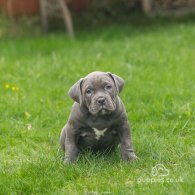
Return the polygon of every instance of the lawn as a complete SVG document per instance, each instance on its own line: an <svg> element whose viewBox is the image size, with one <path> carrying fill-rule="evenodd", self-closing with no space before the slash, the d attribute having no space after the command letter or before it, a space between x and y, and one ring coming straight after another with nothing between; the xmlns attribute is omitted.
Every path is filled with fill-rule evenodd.
<svg viewBox="0 0 195 195"><path fill-rule="evenodd" d="M0 40L0 182L0 194L133 194L193 194L194 180L193 170L194 162L195 98L195 23L192 18L173 22L168 19L157 21L150 18L144 22L110 26L88 31L84 30L78 31L76 40L70 40L62 34L52 34L48 36L4 38ZM132 128L134 148L139 160L133 163L126 163L121 160L119 150L110 156L95 156L88 154L81 156L75 165L63 165L63 154L59 146L59 138L61 130L68 118L73 101L68 97L67 92L72 85L80 78L95 70L108 71L121 76L125 81L125 86L121 96L125 105ZM170 174L165 176L159 175L153 176L151 172L157 164L162 164Z"/></svg>

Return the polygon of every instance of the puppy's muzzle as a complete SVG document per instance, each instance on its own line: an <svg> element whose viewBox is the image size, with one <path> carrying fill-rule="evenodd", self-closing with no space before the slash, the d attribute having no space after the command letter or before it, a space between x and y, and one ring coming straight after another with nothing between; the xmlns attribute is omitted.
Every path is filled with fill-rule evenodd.
<svg viewBox="0 0 195 195"><path fill-rule="evenodd" d="M98 97L96 101L99 106L102 106L106 104L106 98L104 97L99 97L99 99Z"/></svg>
<svg viewBox="0 0 195 195"><path fill-rule="evenodd" d="M89 108L89 109L92 114L96 114L99 113L101 115L109 114L115 110L116 108L115 104L109 96L105 96L99 95L101 96L96 97Z"/></svg>

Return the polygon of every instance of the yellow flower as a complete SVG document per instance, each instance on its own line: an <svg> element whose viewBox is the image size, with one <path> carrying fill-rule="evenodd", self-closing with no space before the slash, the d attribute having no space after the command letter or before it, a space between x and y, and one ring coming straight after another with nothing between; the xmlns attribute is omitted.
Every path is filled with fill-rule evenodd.
<svg viewBox="0 0 195 195"><path fill-rule="evenodd" d="M11 87L10 86L9 84L5 84L5 88L7 89Z"/></svg>
<svg viewBox="0 0 195 195"><path fill-rule="evenodd" d="M24 112L24 114L27 119L30 118L31 115L27 112Z"/></svg>
<svg viewBox="0 0 195 195"><path fill-rule="evenodd" d="M16 89L13 85L12 87L12 91L15 91Z"/></svg>

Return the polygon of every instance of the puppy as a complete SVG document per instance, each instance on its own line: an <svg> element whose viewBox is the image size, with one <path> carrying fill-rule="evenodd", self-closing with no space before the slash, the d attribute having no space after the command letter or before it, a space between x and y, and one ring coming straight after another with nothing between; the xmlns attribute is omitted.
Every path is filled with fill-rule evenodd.
<svg viewBox="0 0 195 195"><path fill-rule="evenodd" d="M82 78L78 81L70 88L69 92L69 96L75 101L72 107L72 110L67 123L62 130L60 138L60 143L65 153L65 162L67 163L71 162L74 163L77 158L78 152L89 149L93 152L110 152L114 150L120 142L121 148L122 160L129 161L137 159L132 146L131 136L130 132L130 128L128 122L127 114L121 99L120 99L119 95L123 88L124 84L124 80L120 77L111 73L108 73L96 71L89 74L84 78Z"/></svg>

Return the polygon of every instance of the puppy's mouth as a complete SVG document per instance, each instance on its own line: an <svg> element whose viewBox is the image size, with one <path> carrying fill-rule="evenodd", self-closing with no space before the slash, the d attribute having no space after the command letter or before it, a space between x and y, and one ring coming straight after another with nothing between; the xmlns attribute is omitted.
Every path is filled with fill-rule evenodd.
<svg viewBox="0 0 195 195"><path fill-rule="evenodd" d="M103 107L102 107L97 114L100 116L107 115L111 114L112 110L109 110Z"/></svg>
<svg viewBox="0 0 195 195"><path fill-rule="evenodd" d="M93 115L97 115L101 116L108 115L115 111L116 107L114 103L112 103L112 105L107 106L105 105L96 107L95 105L95 107L91 107L90 105L89 109L89 112Z"/></svg>

